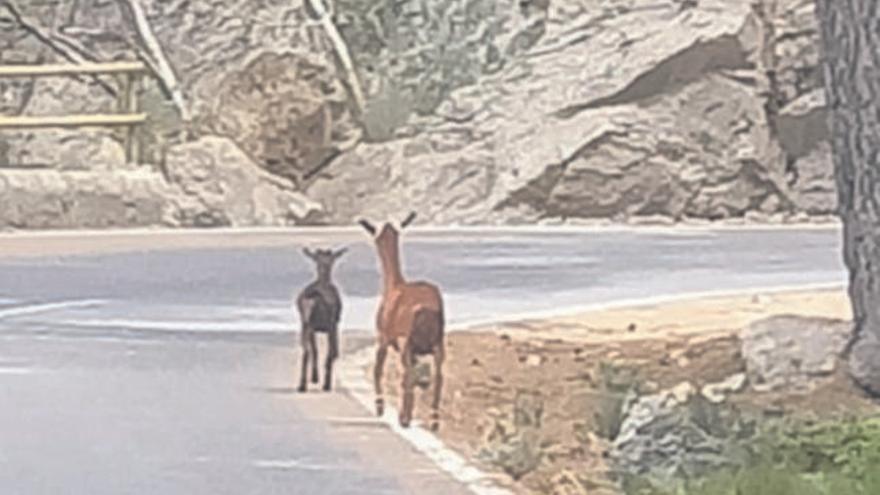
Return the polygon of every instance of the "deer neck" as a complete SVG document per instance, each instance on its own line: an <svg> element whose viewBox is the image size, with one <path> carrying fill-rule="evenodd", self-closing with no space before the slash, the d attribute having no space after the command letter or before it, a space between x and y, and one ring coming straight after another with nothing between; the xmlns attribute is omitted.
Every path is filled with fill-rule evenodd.
<svg viewBox="0 0 880 495"><path fill-rule="evenodd" d="M397 245L392 245L380 250L380 257L382 268L383 278L385 290L387 292L404 284L404 280L401 269L399 251Z"/></svg>
<svg viewBox="0 0 880 495"><path fill-rule="evenodd" d="M323 270L319 269L317 272L317 276L316 281L319 285L325 286L331 284L331 275L329 270Z"/></svg>

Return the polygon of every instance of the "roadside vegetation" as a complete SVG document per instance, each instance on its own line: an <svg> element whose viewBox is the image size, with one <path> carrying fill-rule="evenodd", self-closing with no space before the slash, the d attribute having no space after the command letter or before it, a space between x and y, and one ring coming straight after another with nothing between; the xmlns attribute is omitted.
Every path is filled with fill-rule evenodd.
<svg viewBox="0 0 880 495"><path fill-rule="evenodd" d="M863 419L851 419L814 423L779 423L769 427L743 448L750 452L748 464L738 470L729 469L698 479L683 481L674 488L658 488L645 478L627 480L625 487L626 495L874 495L880 493L880 434L880 416Z"/></svg>

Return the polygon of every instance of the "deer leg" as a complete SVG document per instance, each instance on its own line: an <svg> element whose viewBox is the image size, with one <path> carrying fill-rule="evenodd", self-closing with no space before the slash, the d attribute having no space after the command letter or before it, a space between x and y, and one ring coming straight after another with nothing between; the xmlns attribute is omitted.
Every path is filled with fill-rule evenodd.
<svg viewBox="0 0 880 495"><path fill-rule="evenodd" d="M377 349L374 367L374 386L376 398L376 414L381 417L384 413L383 380L383 373L388 350L388 345L382 342L380 342Z"/></svg>
<svg viewBox="0 0 880 495"><path fill-rule="evenodd" d="M311 351L311 382L315 384L319 383L318 364L318 351L315 332L313 331L310 336L309 344Z"/></svg>
<svg viewBox="0 0 880 495"><path fill-rule="evenodd" d="M338 329L335 328L328 332L328 349L325 364L325 372L323 390L326 391L330 391L332 384L332 368L335 360L338 356Z"/></svg>
<svg viewBox="0 0 880 495"><path fill-rule="evenodd" d="M431 417L431 421L430 428L434 431L439 430L439 423L440 415L439 411L442 394L443 382L443 375L442 368L445 357L445 350L442 344L436 347L433 354L434 360L434 368L433 393Z"/></svg>
<svg viewBox="0 0 880 495"><path fill-rule="evenodd" d="M307 389L307 377L308 365L310 354L310 348L309 343L312 332L309 328L304 326L301 331L301 366L300 381L298 389L299 392L305 392Z"/></svg>
<svg viewBox="0 0 880 495"><path fill-rule="evenodd" d="M414 403L414 374L413 370L414 364L414 355L408 342L401 355L401 360L403 368L401 387L402 396L401 405L401 409L399 413L399 424L405 428L409 426L412 418Z"/></svg>

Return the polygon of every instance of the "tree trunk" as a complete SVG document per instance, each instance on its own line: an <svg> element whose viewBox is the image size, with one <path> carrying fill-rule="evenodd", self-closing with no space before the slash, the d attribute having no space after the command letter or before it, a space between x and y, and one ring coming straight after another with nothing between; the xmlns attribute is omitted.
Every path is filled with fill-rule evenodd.
<svg viewBox="0 0 880 495"><path fill-rule="evenodd" d="M849 349L850 372L857 382L872 394L880 396L880 2L876 0L817 0L817 12L820 22L825 84L836 180L839 198L839 213L843 222L844 261L849 271L849 292L854 314L854 339Z"/></svg>

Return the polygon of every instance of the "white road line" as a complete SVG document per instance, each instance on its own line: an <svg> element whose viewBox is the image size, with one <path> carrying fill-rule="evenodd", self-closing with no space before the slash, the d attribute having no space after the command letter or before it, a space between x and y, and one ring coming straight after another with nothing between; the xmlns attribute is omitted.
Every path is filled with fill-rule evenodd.
<svg viewBox="0 0 880 495"><path fill-rule="evenodd" d="M0 375L29 375L35 373L35 371L33 368L21 367L0 367Z"/></svg>
<svg viewBox="0 0 880 495"><path fill-rule="evenodd" d="M8 318L35 314L59 310L77 308L98 306L106 303L106 301L97 299L88 299L86 300L79 300L65 301L53 303L35 304L0 309L0 320Z"/></svg>
<svg viewBox="0 0 880 495"><path fill-rule="evenodd" d="M68 319L60 320L53 322L61 325L84 328L121 328L137 330L169 331L209 332L219 333L226 332L245 332L249 331L262 332L292 333L295 328L293 323L279 322L255 322L246 319L235 321L196 321L174 320L143 320L109 318L107 319Z"/></svg>
<svg viewBox="0 0 880 495"><path fill-rule="evenodd" d="M407 428L400 427L397 421L397 412L394 407L386 403L384 416L378 420L384 422L393 432L407 441L417 450L430 459L435 465L468 488L470 492L476 495L514 495L511 491L499 486L487 475L476 467L468 463L462 456L445 446L437 436L415 424ZM339 377L342 387L365 408L372 413L375 405L372 389L365 378L363 369L372 359L375 351L370 347L359 352L342 361L340 366Z"/></svg>
<svg viewBox="0 0 880 495"><path fill-rule="evenodd" d="M314 463L302 460L294 459L266 459L264 460L255 460L251 462L252 466L264 469L289 470L322 471L338 471L340 468L334 465Z"/></svg>
<svg viewBox="0 0 880 495"><path fill-rule="evenodd" d="M380 427L384 428L388 425L382 419L374 417L327 417L322 420L334 426L361 426Z"/></svg>

